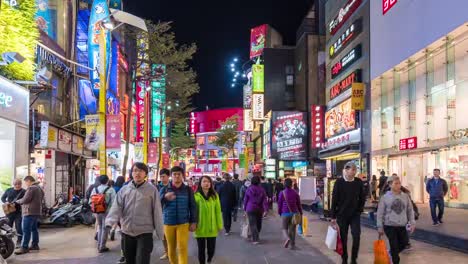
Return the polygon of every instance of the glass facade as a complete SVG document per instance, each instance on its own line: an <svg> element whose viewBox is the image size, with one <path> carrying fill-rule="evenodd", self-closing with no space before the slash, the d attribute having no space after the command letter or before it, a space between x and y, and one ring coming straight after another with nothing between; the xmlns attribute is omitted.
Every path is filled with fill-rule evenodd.
<svg viewBox="0 0 468 264"><path fill-rule="evenodd" d="M371 99L372 121L372 173L378 175L379 170L385 170L388 174L397 173L402 176L404 185L409 187L417 201L422 202L427 199L424 189L424 179L431 176L433 168L441 168L442 176L448 181L450 193L447 198L448 205L459 206L468 206L468 120L466 116L468 109L468 31L459 30L434 43L376 79L372 81ZM417 137L417 149L409 151L400 151L399 144L401 139L410 137Z"/></svg>

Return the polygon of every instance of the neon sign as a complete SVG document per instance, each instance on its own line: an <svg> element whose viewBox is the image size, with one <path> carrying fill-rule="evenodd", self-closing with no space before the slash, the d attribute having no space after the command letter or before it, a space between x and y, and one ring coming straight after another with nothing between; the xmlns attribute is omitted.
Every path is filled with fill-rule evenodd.
<svg viewBox="0 0 468 264"><path fill-rule="evenodd" d="M329 93L330 100L334 99L335 98L350 88L351 88L353 82L360 82L361 80L361 70L357 70L348 75L336 84L331 88Z"/></svg>
<svg viewBox="0 0 468 264"><path fill-rule="evenodd" d="M329 47L329 56L331 59L333 58L341 52L348 44L352 42L353 39L361 33L362 29L362 18L360 18L352 23L344 32L338 39L338 40Z"/></svg>
<svg viewBox="0 0 468 264"><path fill-rule="evenodd" d="M345 6L340 9L338 13L333 20L329 22L328 26L329 34L334 35L341 27L360 5L362 2L362 0L349 0Z"/></svg>
<svg viewBox="0 0 468 264"><path fill-rule="evenodd" d="M339 75L343 72L351 65L360 58L362 53L362 51L361 43L354 48L332 67L331 72L331 78L333 79Z"/></svg>

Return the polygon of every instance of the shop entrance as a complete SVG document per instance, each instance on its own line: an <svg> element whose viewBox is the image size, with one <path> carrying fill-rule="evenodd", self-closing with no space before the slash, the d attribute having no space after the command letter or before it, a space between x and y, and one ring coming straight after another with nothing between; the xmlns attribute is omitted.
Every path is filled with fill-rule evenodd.
<svg viewBox="0 0 468 264"><path fill-rule="evenodd" d="M419 155L413 155L407 156L402 158L402 185L409 189L411 193L412 198L414 202L419 203L424 203L424 171L423 154Z"/></svg>

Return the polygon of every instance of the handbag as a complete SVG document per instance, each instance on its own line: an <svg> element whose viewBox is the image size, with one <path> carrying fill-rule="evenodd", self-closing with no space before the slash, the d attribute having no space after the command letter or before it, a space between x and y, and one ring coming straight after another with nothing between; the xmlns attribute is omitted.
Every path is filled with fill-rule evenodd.
<svg viewBox="0 0 468 264"><path fill-rule="evenodd" d="M384 240L380 239L380 236L378 241L377 239L374 243L374 264L391 264L389 256L387 253L386 246Z"/></svg>
<svg viewBox="0 0 468 264"><path fill-rule="evenodd" d="M241 237L244 237L242 238L248 239L250 231L249 228L249 224L247 219L245 219L241 227Z"/></svg>
<svg viewBox="0 0 468 264"><path fill-rule="evenodd" d="M341 257L344 253L343 244L340 234L340 232L337 232L337 240L335 252L336 251Z"/></svg>
<svg viewBox="0 0 468 264"><path fill-rule="evenodd" d="M330 226L329 225L325 241L325 243L329 249L334 250L338 249L337 248L337 244L338 232L334 227Z"/></svg>
<svg viewBox="0 0 468 264"><path fill-rule="evenodd" d="M19 196L24 193L24 191L20 191L15 198L12 203L6 203L2 204L2 208L6 216L7 215L13 213L17 211L15 202L17 201Z"/></svg>
<svg viewBox="0 0 468 264"><path fill-rule="evenodd" d="M294 213L293 217L292 217L291 221L293 225L301 225L302 223L302 215L299 213ZM291 213L293 213L291 209L287 200L285 192L283 190L283 195L286 202L288 208Z"/></svg>

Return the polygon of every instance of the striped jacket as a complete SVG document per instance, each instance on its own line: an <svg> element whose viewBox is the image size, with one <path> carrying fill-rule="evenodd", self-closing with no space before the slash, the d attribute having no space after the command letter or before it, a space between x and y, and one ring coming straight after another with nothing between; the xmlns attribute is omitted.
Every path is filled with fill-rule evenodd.
<svg viewBox="0 0 468 264"><path fill-rule="evenodd" d="M178 188L177 188L171 184L160 189L160 195L161 203L163 208L164 222L165 225L177 225L189 223L197 223L197 210L193 192L190 187L189 187L184 184ZM169 192L174 192L176 196L176 199L172 201L165 200L165 194Z"/></svg>

